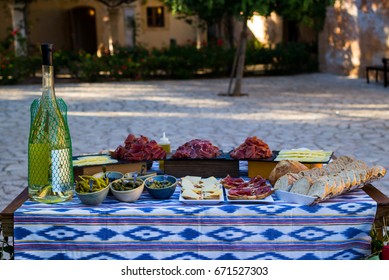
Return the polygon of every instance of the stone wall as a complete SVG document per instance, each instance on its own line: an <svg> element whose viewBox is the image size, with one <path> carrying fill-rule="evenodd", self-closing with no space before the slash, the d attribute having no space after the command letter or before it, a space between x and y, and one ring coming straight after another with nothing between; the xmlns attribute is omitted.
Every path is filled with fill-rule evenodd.
<svg viewBox="0 0 389 280"><path fill-rule="evenodd" d="M381 64L382 57L389 57L389 0L337 0L334 7L328 8L326 20L323 30L319 36L320 71L327 72L354 77L365 77L365 66L373 64Z"/></svg>

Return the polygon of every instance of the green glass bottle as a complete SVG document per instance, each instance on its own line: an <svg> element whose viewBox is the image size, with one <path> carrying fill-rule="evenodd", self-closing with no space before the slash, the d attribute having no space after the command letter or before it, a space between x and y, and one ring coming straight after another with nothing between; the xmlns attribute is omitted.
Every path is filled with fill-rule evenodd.
<svg viewBox="0 0 389 280"><path fill-rule="evenodd" d="M42 58L42 95L39 102L34 101L31 106L31 122L28 151L28 191L30 199L36 201L46 203L56 203L66 201L72 199L74 187L72 156L72 147L71 140L66 118L66 104L61 100L61 108L56 98L54 88L53 55L53 44L41 44Z"/></svg>

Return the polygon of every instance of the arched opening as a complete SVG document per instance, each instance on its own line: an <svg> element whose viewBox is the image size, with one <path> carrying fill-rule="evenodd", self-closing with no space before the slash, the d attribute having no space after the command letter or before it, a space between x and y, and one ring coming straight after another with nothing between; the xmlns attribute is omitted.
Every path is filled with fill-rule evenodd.
<svg viewBox="0 0 389 280"><path fill-rule="evenodd" d="M82 49L89 53L95 53L97 50L97 45L96 22L96 12L94 8L90 7L77 7L70 10L71 36L72 42L72 46L74 50L78 50Z"/></svg>

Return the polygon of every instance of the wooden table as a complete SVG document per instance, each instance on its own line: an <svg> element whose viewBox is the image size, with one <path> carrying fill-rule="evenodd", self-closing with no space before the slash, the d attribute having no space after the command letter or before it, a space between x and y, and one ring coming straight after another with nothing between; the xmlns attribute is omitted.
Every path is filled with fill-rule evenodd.
<svg viewBox="0 0 389 280"><path fill-rule="evenodd" d="M379 237L382 238L382 234L383 222L384 218L389 219L389 197L388 197L372 185L369 184L362 188L368 195L376 201L378 206L376 215L375 220L375 224ZM15 210L19 208L28 198L28 189L26 188L0 213L0 219L3 229L3 237L14 237L14 214Z"/></svg>
<svg viewBox="0 0 389 280"><path fill-rule="evenodd" d="M382 238L382 234L383 220L385 218L389 219L389 197L388 197L372 185L369 184L362 188L368 195L376 201L378 206L376 215L375 220L375 225L377 229L380 238ZM19 208L28 198L28 189L26 188L0 213L0 219L3 229L3 237L13 237L13 233L14 225L13 221L14 215L15 210Z"/></svg>

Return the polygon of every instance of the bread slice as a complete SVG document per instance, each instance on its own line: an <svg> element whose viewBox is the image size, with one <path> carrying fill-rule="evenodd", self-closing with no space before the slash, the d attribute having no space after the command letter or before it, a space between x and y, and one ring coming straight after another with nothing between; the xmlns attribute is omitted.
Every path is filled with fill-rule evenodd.
<svg viewBox="0 0 389 280"><path fill-rule="evenodd" d="M350 183L349 188L350 188L357 185L357 180L355 174L353 170L348 170L346 171L347 176L349 179Z"/></svg>
<svg viewBox="0 0 389 280"><path fill-rule="evenodd" d="M340 173L339 172L339 176L341 176L344 184L344 188L347 189L349 189L351 186L351 180L347 174L348 172L349 171L345 170Z"/></svg>
<svg viewBox="0 0 389 280"><path fill-rule="evenodd" d="M332 190L330 191L332 194L333 195L338 195L344 192L345 192L346 188L345 189L345 184L341 175L341 173L338 173L333 176L334 181L334 185Z"/></svg>
<svg viewBox="0 0 389 280"><path fill-rule="evenodd" d="M333 174L332 174L319 178L327 181L327 191L328 195L330 195L336 193L336 189L337 187L335 179L335 175Z"/></svg>
<svg viewBox="0 0 389 280"><path fill-rule="evenodd" d="M305 177L304 177L294 182L290 190L290 192L298 194L307 195L309 190L311 186L311 183L309 179Z"/></svg>
<svg viewBox="0 0 389 280"><path fill-rule="evenodd" d="M375 166L373 166L369 171L370 174L369 179L371 181L377 180L385 176L386 172L386 169L384 167L377 165Z"/></svg>
<svg viewBox="0 0 389 280"><path fill-rule="evenodd" d="M329 194L328 186L328 182L325 178L321 178L317 180L311 185L311 186L307 195L310 196L316 197L322 200L323 199Z"/></svg>
<svg viewBox="0 0 389 280"><path fill-rule="evenodd" d="M215 200L220 199L220 197L222 193L221 189L218 190L214 192L205 192L207 191L202 192L202 198L205 200Z"/></svg>
<svg viewBox="0 0 389 280"><path fill-rule="evenodd" d="M256 200L257 198L257 196L255 195L248 196L246 195L234 196L229 194L227 195L229 200Z"/></svg>
<svg viewBox="0 0 389 280"><path fill-rule="evenodd" d="M354 162L352 161L356 160L351 157L347 156L341 156L339 157L333 161L339 163L343 165L349 165L347 164Z"/></svg>
<svg viewBox="0 0 389 280"><path fill-rule="evenodd" d="M276 182L274 186L274 189L279 190L285 191L289 191L291 187L291 184L290 186L289 181L288 174L281 176Z"/></svg>

